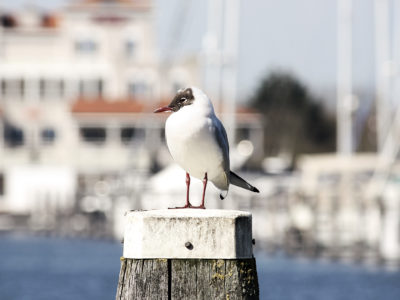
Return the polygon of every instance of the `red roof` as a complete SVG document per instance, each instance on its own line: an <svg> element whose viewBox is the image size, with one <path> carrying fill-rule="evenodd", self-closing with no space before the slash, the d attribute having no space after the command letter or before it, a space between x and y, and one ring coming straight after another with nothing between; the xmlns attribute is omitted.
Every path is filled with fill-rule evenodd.
<svg viewBox="0 0 400 300"><path fill-rule="evenodd" d="M71 111L73 113L140 113L144 112L145 107L144 103L132 100L124 100L110 101L106 101L102 99L90 100L86 100L80 99L72 104Z"/></svg>
<svg viewBox="0 0 400 300"><path fill-rule="evenodd" d="M122 6L125 8L143 9L147 9L151 7L151 1L149 0L75 0L77 1L73 1L67 5L68 8L73 9L77 9L91 7L96 7L100 6L104 4L106 5L110 5Z"/></svg>
<svg viewBox="0 0 400 300"><path fill-rule="evenodd" d="M126 99L110 101L107 101L103 99L79 99L71 105L71 112L74 114L128 114L151 113L157 108L168 105L171 102L167 100L163 100L156 102L149 102L144 100ZM242 121L253 121L262 117L260 114L250 108L238 106L236 110L238 119ZM157 114L158 117L166 118L168 114ZM218 116L221 112L217 112Z"/></svg>
<svg viewBox="0 0 400 300"><path fill-rule="evenodd" d="M104 3L107 4L114 4L112 3L119 4L132 4L135 2L144 2L142 1L124 0L82 0L78 3L81 4L100 4Z"/></svg>

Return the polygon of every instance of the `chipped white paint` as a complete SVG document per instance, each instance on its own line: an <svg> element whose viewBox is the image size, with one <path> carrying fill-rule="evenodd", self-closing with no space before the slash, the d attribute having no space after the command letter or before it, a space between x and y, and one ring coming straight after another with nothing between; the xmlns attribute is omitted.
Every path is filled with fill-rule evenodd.
<svg viewBox="0 0 400 300"><path fill-rule="evenodd" d="M171 210L134 211L127 213L124 240L124 246L123 257L128 258L142 259L147 258L178 258L225 259L252 258L252 219L251 214L247 212L230 210L173 209Z"/></svg>

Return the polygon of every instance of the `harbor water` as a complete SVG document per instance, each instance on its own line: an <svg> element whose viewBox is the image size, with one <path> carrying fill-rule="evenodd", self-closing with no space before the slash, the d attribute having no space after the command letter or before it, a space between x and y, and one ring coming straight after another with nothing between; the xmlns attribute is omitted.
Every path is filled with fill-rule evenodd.
<svg viewBox="0 0 400 300"><path fill-rule="evenodd" d="M0 299L15 300L23 300L36 299L40 300L53 299L67 300L92 299L114 299L116 290L122 251L122 245L113 241L52 238L47 237L14 236L4 235L0 237ZM338 299L345 300L364 299L396 300L400 299L400 270L389 270L379 266L369 266L323 261L308 260L256 254L261 299L298 299L311 300Z"/></svg>

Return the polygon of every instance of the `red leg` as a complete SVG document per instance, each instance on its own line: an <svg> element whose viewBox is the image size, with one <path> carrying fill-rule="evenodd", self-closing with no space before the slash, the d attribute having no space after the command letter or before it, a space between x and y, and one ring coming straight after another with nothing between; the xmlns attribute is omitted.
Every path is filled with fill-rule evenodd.
<svg viewBox="0 0 400 300"><path fill-rule="evenodd" d="M202 202L200 206L201 208L205 209L205 205L204 207L205 201L205 195L207 183L208 182L207 173L205 173L205 176L203 180L203 187Z"/></svg>
<svg viewBox="0 0 400 300"><path fill-rule="evenodd" d="M203 179L203 188L202 201L200 206L191 206L192 208L196 208L205 209L205 204L204 206L205 200L205 196L206 188L208 180L207 173L205 173L205 175Z"/></svg>
<svg viewBox="0 0 400 300"><path fill-rule="evenodd" d="M185 206L181 207L169 208L170 209L178 209L191 208L192 206L189 201L189 197L190 181L190 176L186 171L186 183L187 189L186 198L186 202Z"/></svg>
<svg viewBox="0 0 400 300"><path fill-rule="evenodd" d="M189 173L186 172L186 183L187 189L186 200L186 204L185 206L189 207L191 206L189 201L189 197L190 181L190 177Z"/></svg>

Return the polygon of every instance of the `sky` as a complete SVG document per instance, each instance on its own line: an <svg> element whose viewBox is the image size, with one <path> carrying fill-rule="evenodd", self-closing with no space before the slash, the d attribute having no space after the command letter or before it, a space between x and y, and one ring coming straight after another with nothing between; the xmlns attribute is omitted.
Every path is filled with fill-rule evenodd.
<svg viewBox="0 0 400 300"><path fill-rule="evenodd" d="M239 52L238 71L238 86L239 100L245 101L254 93L262 78L274 70L279 70L291 72L310 88L312 92L330 102L330 106L334 106L336 83L336 1L306 0L256 0L246 1L242 0L240 12ZM155 21L157 33L157 41L161 53L194 54L201 52L203 36L207 27L207 0L154 0L155 8ZM374 45L373 0L353 0L354 15L353 24L353 77L354 89L362 94L374 93ZM0 0L0 7L12 9L16 9L27 4L33 4L51 10L56 10L69 0ZM180 42L171 47L171 38L177 24L183 27L180 30Z"/></svg>

